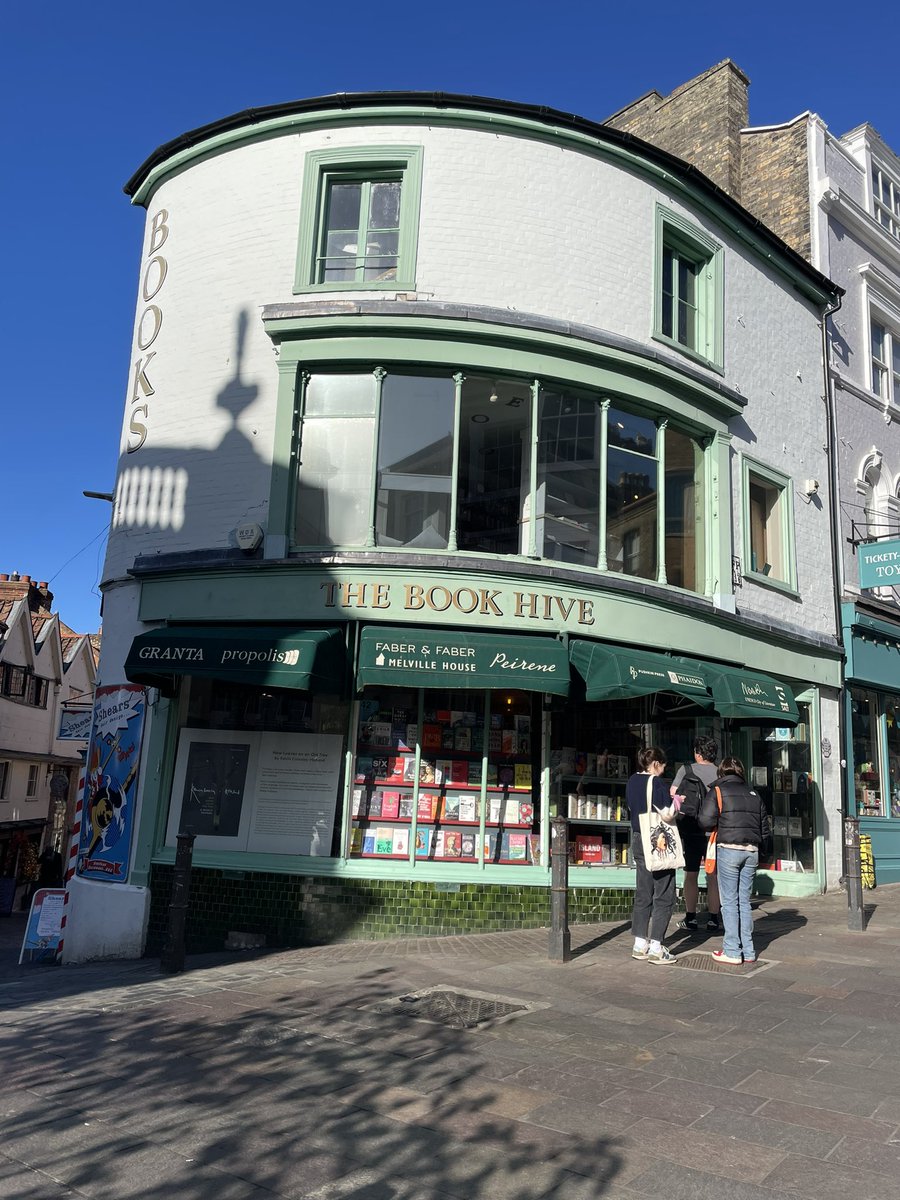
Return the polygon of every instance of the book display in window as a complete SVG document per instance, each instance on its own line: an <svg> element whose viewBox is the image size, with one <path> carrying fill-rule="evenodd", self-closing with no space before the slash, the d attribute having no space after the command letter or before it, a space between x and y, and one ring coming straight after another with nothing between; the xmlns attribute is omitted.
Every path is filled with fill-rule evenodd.
<svg viewBox="0 0 900 1200"><path fill-rule="evenodd" d="M804 720L794 728L754 728L750 730L752 760L748 773L748 781L763 798L772 823L774 849L769 862L759 861L764 869L807 872L814 870L814 850L816 831L816 788L811 772L811 757L808 706L800 704L800 712Z"/></svg>
<svg viewBox="0 0 900 1200"><path fill-rule="evenodd" d="M352 858L527 865L540 861L540 838L533 790L535 775L532 757L532 694L517 693L495 697L486 705L483 691L421 693L421 735L419 739L419 692L389 689L361 700L352 778L347 853Z"/></svg>

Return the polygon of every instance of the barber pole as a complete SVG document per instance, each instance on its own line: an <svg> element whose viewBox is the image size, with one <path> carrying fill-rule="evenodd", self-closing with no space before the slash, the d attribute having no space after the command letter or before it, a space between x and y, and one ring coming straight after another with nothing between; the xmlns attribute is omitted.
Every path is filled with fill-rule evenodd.
<svg viewBox="0 0 900 1200"><path fill-rule="evenodd" d="M69 896L69 887L70 879L74 876L82 822L84 792L87 780L86 770L79 778L77 798L70 838L69 849L65 866L64 885L66 889L60 934L57 950L57 961L62 961Z"/></svg>

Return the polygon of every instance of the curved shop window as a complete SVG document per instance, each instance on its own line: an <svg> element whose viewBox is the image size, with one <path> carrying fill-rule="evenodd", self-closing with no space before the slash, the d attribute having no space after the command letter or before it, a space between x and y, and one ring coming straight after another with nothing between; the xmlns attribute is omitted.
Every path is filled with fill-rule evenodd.
<svg viewBox="0 0 900 1200"><path fill-rule="evenodd" d="M705 588L705 453L701 438L672 424L666 415L638 411L620 398L524 378L453 374L415 374L378 368L367 372L339 373L313 372L303 377L293 540L295 548L403 547L537 558L618 573L699 592Z"/></svg>

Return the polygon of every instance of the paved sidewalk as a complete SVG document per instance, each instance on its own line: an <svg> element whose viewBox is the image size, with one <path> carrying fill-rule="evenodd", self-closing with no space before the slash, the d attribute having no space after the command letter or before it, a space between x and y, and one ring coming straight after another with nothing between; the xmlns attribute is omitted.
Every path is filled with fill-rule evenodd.
<svg viewBox="0 0 900 1200"><path fill-rule="evenodd" d="M162 976L155 961L65 967L15 966L23 921L0 919L0 1197L45 1200L61 1197L230 1198L272 1197L374 1200L621 1200L664 1196L667 1200L894 1199L900 1192L900 886L866 893L872 910L865 934L848 933L845 896L766 901L757 910L758 967L718 967L707 956L719 942L680 933L669 939L675 952L699 950L672 968L633 962L624 924L574 927L575 958L565 967L548 963L546 931L342 944L287 952L193 957L183 975ZM485 1027L460 1029L414 1019L399 997L438 986L526 1005L525 1010Z"/></svg>

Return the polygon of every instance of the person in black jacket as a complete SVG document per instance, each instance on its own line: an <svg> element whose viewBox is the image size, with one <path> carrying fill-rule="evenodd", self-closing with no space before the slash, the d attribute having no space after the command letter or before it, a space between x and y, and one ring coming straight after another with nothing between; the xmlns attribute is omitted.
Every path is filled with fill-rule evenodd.
<svg viewBox="0 0 900 1200"><path fill-rule="evenodd" d="M641 749L638 755L638 771L629 778L626 787L626 800L630 814L632 830L632 855L636 871L636 881L632 920L632 932L634 936L632 958L660 965L670 965L676 962L675 956L662 944L675 903L675 870L651 871L646 863L641 838L639 820L640 813L646 811L649 791L651 807L666 819L674 822L675 816L667 785L662 778L666 765L665 752L657 746Z"/></svg>
<svg viewBox="0 0 900 1200"><path fill-rule="evenodd" d="M746 784L744 766L738 758L728 757L722 760L719 777L706 793L698 818L701 828L708 832L717 829L716 848L716 870L724 929L723 947L712 955L716 961L732 964L750 964L756 961L750 900L759 858L759 850L771 837L771 824L761 796Z"/></svg>

